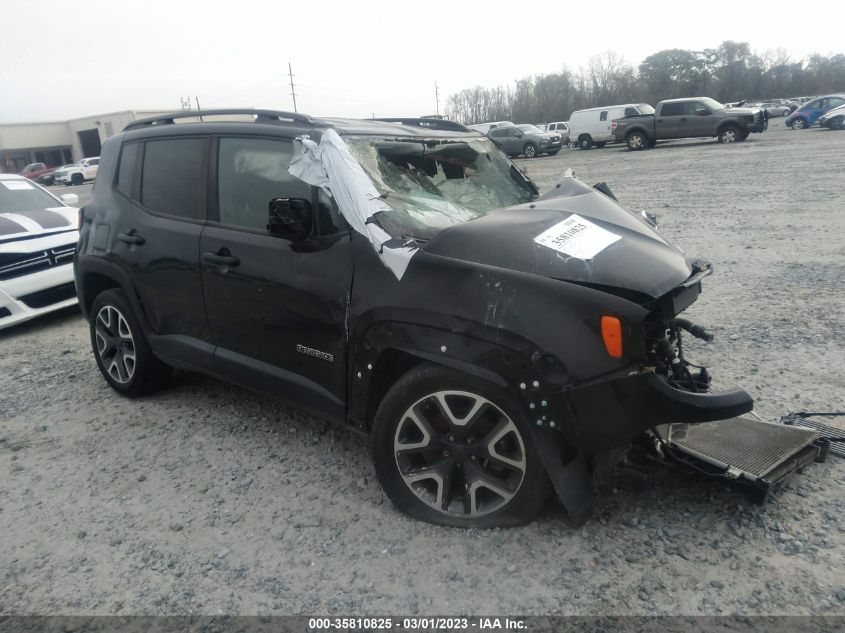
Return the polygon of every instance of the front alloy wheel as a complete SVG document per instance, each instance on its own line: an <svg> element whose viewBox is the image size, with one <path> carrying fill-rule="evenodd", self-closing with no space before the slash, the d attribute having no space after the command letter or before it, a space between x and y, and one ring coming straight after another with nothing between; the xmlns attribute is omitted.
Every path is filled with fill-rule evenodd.
<svg viewBox="0 0 845 633"><path fill-rule="evenodd" d="M720 133L719 138L720 143L733 143L741 140L741 135L739 131L736 127L731 126L726 128Z"/></svg>
<svg viewBox="0 0 845 633"><path fill-rule="evenodd" d="M405 411L394 435L394 455L397 467L404 483L420 500L438 512L473 518L492 513L507 504L519 490L524 478L526 466L525 445L521 433L509 416L483 396L465 391L441 391L424 396Z"/></svg>
<svg viewBox="0 0 845 633"><path fill-rule="evenodd" d="M519 399L510 391L472 375L434 364L422 363L401 377L390 389L380 404L373 420L373 457L377 477L387 495L400 510L418 519L441 525L488 528L524 524L540 510L550 491L549 482L534 446L531 428L521 414Z"/></svg>
<svg viewBox="0 0 845 633"><path fill-rule="evenodd" d="M531 158L535 157L536 153L536 147L531 143L526 143L523 149L523 155L527 158Z"/></svg>
<svg viewBox="0 0 845 633"><path fill-rule="evenodd" d="M135 371L136 356L134 339L126 319L117 308L111 305L104 305L97 314L94 331L97 350L103 366L110 377L117 383L126 384L132 379Z"/></svg>
<svg viewBox="0 0 845 633"><path fill-rule="evenodd" d="M801 117L797 117L792 123L792 129L799 130L807 128L806 121Z"/></svg>

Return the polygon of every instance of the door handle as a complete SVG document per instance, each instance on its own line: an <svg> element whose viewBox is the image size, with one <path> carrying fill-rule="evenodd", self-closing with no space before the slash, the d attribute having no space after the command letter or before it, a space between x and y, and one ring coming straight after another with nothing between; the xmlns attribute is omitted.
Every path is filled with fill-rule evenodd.
<svg viewBox="0 0 845 633"><path fill-rule="evenodd" d="M237 257L231 255L228 249L224 248L215 253L211 252L204 252L202 258L205 262L216 265L233 267L239 265L240 261Z"/></svg>
<svg viewBox="0 0 845 633"><path fill-rule="evenodd" d="M129 233L118 233L117 238L118 240L128 244L137 245L142 245L146 242L144 238L136 234L134 229Z"/></svg>

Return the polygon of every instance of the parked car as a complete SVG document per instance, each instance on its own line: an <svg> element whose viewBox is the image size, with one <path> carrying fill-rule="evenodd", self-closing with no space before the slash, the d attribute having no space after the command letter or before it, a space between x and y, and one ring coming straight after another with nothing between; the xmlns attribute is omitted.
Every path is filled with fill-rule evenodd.
<svg viewBox="0 0 845 633"><path fill-rule="evenodd" d="M49 186L55 184L55 175L56 169L51 169L45 172L38 176L35 180L36 183L43 186Z"/></svg>
<svg viewBox="0 0 845 633"><path fill-rule="evenodd" d="M102 144L103 177L82 211L75 273L81 308L88 320L93 354L105 382L129 398L165 387L173 367L197 370L303 406L371 436L375 472L389 499L412 517L444 525L484 527L526 522L544 505L550 480L576 524L590 516L593 480L604 481L628 446L657 425L727 420L752 409L752 399L742 390L708 394L709 373L683 359L680 329L707 334L677 315L698 299L702 281L712 270L707 261L690 259L655 232L651 221L624 210L606 187L591 188L568 173L545 194L487 138L451 121L315 119L300 113L234 110L199 113L255 114L255 121L173 124L188 113L136 121Z"/></svg>
<svg viewBox="0 0 845 633"><path fill-rule="evenodd" d="M63 167L56 171L54 178L56 184L71 185L80 185L87 181L96 179L100 157L91 157L85 158L72 165Z"/></svg>
<svg viewBox="0 0 845 633"><path fill-rule="evenodd" d="M0 174L0 330L49 312L75 304L77 300L73 277L72 261L78 238L78 210L69 205L78 204L78 195L70 194L58 198L32 181L19 175Z"/></svg>
<svg viewBox="0 0 845 633"><path fill-rule="evenodd" d="M818 122L821 127L826 127L832 130L840 130L845 129L845 105L841 105L826 112L826 113L819 117Z"/></svg>
<svg viewBox="0 0 845 633"><path fill-rule="evenodd" d="M766 111L767 115L771 118L772 117L788 116L791 112L790 107L772 102L763 102L761 103L753 104L749 107L755 107Z"/></svg>
<svg viewBox="0 0 845 633"><path fill-rule="evenodd" d="M615 140L611 126L611 122L615 119L653 114L654 110L649 104L642 103L608 106L574 111L569 120L570 141L577 144L580 149L588 150L595 146L600 148Z"/></svg>
<svg viewBox="0 0 845 633"><path fill-rule="evenodd" d="M556 155L562 147L560 135L556 133L543 132L538 128L529 124L501 126L491 129L487 135L503 152L509 156L524 155L527 159L543 154Z"/></svg>
<svg viewBox="0 0 845 633"><path fill-rule="evenodd" d="M545 131L552 132L557 132L561 137L561 141L563 145L568 145L570 141L570 130L567 122L553 122L545 125Z"/></svg>
<svg viewBox="0 0 845 633"><path fill-rule="evenodd" d="M785 119L785 125L795 130L805 129L813 126L819 117L828 111L841 105L845 104L845 95L841 94L835 94L821 97L808 101Z"/></svg>
<svg viewBox="0 0 845 633"><path fill-rule="evenodd" d="M486 122L486 123L467 125L468 128L482 133L482 134L486 135L493 129L497 127L506 126L513 126L514 124L509 121L499 121L495 122Z"/></svg>
<svg viewBox="0 0 845 633"><path fill-rule="evenodd" d="M39 176L53 170L53 168L42 162L37 162L26 165L18 174L33 181L35 181Z"/></svg>
<svg viewBox="0 0 845 633"><path fill-rule="evenodd" d="M625 142L630 150L640 150L653 146L659 140L705 137L716 137L720 143L731 143L745 140L750 133L760 133L767 129L768 119L764 111L754 108L725 108L724 105L708 97L665 100L658 103L655 114L651 114L614 120L612 124L615 139L620 142Z"/></svg>

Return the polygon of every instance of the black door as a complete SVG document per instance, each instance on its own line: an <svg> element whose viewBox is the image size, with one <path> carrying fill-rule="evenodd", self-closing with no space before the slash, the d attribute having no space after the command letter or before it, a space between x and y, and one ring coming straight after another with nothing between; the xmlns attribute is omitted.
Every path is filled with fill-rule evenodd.
<svg viewBox="0 0 845 633"><path fill-rule="evenodd" d="M352 266L348 229L322 192L294 178L287 171L292 154L292 141L251 137L220 137L217 149L217 200L210 206L218 221L208 223L201 236L202 277L209 324L216 343L215 362L218 372L234 382L270 393L337 417L343 416L345 395L345 320L352 279ZM269 202L275 198L306 198L319 211L314 214L311 239L296 244L267 232Z"/></svg>
<svg viewBox="0 0 845 633"><path fill-rule="evenodd" d="M211 345L203 298L199 264L199 240L206 213L209 138L168 138L125 144L122 149L116 186L120 194L116 199L122 208L112 232L111 246L115 260L126 266L154 335L164 336L165 342L186 343L187 337L208 342L207 355L210 363Z"/></svg>

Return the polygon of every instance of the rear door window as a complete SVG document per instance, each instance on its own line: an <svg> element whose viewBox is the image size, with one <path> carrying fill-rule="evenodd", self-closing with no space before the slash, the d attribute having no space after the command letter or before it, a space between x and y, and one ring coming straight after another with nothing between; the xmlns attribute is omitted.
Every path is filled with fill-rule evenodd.
<svg viewBox="0 0 845 633"><path fill-rule="evenodd" d="M685 103L667 103L662 105L661 114L663 116L683 116L685 109Z"/></svg>
<svg viewBox="0 0 845 633"><path fill-rule="evenodd" d="M208 140L201 138L180 138L147 141L145 145L141 187L141 204L153 211L186 219L198 220L205 219L206 160Z"/></svg>
<svg viewBox="0 0 845 633"><path fill-rule="evenodd" d="M606 111L602 111L600 115L600 121L605 121L607 120L608 112Z"/></svg>

